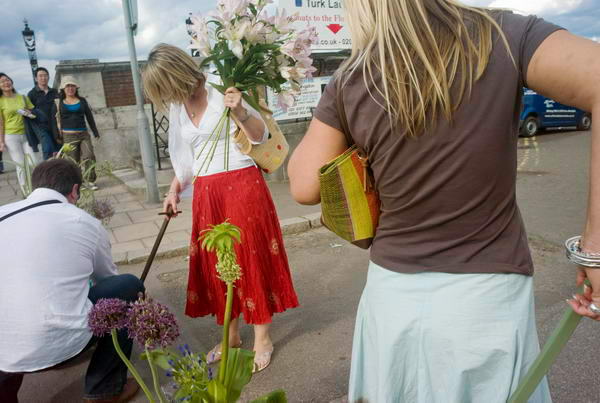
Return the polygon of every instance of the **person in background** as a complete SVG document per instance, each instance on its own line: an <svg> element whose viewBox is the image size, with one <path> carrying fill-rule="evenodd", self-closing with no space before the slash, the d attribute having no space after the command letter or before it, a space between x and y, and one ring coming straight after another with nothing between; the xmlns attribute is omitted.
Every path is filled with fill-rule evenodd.
<svg viewBox="0 0 600 403"><path fill-rule="evenodd" d="M102 298L116 298L130 302L135 301L144 290L142 282L131 274L119 274L112 258L108 233L99 221L75 205L79 197L82 175L79 166L67 159L59 158L42 162L32 172L32 183L34 190L25 200L0 206L0 307L0 403L15 403L24 376L28 373L49 369L72 359L95 345L94 351L85 376L84 402L106 403L127 401L135 395L139 385L131 378L127 379L127 367L115 350L110 333L100 337L93 336L88 326L88 315L93 305ZM126 328L118 332L119 343L126 357L131 357L133 340L128 337Z"/></svg>
<svg viewBox="0 0 600 403"><path fill-rule="evenodd" d="M0 152L8 151L11 158L16 165L16 169L18 182L24 195L26 194L26 180L23 166L27 157L30 159L29 163L36 164L40 161L39 156L29 144L25 135L25 127L24 118L36 118L30 111L34 107L29 98L16 92L13 85L13 81L9 76L4 73L0 73Z"/></svg>
<svg viewBox="0 0 600 403"><path fill-rule="evenodd" d="M51 126L51 114L53 102L59 97L57 89L49 87L49 73L47 69L43 67L38 67L35 71L35 76L36 86L28 92L28 96L35 108L43 112L37 114L39 123L44 129L41 141L44 161L53 156L60 149L55 140Z"/></svg>
<svg viewBox="0 0 600 403"><path fill-rule="evenodd" d="M85 98L80 96L78 91L79 87L75 79L71 76L66 75L62 78L60 87L59 98L55 100L51 110L50 116L54 135L57 140L73 147L65 153L78 163L83 161L85 169L91 168L90 176L85 186L94 190L98 189L95 183L96 179L96 174L94 166L96 159L92 142L91 137L87 129L86 120L96 140L100 137L95 122L93 114L89 105Z"/></svg>
<svg viewBox="0 0 600 403"><path fill-rule="evenodd" d="M319 168L347 149L341 115L336 106L340 88L351 139L366 152L381 202L380 219L370 251L368 277L357 311L348 396L349 402L411 402L420 403L507 402L539 353L533 294L533 265L526 232L516 199L518 126L524 86L559 102L600 115L600 44L574 35L536 16L521 16L508 11L466 6L455 0L346 0L344 4L352 40L352 53L327 86L307 133L291 157L288 168L292 196L301 203L314 204L320 201ZM592 129L590 184L586 225L583 229L583 251L600 254L600 124ZM590 298L600 300L600 285L593 280L600 272L580 269L578 283L590 276L593 290L570 301L574 310L598 321L600 315L590 309ZM528 402L551 402L548 384L544 378Z"/></svg>

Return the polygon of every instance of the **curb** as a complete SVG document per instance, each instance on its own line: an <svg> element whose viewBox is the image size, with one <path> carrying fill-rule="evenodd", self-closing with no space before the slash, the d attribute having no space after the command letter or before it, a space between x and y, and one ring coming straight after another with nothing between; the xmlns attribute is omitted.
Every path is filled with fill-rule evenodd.
<svg viewBox="0 0 600 403"><path fill-rule="evenodd" d="M305 232L322 226L321 221L321 212L280 220L281 231L284 236ZM146 261L150 254L152 248L145 248L125 252L113 253L113 260L116 265L121 265L139 263ZM170 244L160 246L156 254L155 258L166 257L174 257L188 254L189 242L177 242Z"/></svg>

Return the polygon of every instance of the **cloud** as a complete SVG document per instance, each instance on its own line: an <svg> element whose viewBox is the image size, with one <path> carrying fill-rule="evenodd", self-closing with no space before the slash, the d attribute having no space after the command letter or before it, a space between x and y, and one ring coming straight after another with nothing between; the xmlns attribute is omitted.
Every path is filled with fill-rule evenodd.
<svg viewBox="0 0 600 403"><path fill-rule="evenodd" d="M539 14L552 15L568 13L581 6L584 0L529 0L525 1L521 0L494 0L488 5L491 7L508 8L516 10L526 14Z"/></svg>
<svg viewBox="0 0 600 403"><path fill-rule="evenodd" d="M100 59L100 61L120 61L129 60L129 55L125 31L121 0L96 0L88 2L77 0L62 0L58 2L49 2L45 0L34 0L27 2L14 2L8 7L3 7L3 22L0 26L0 54L4 55L0 61L0 71L4 71L13 78L17 89L31 88L33 84L28 60L21 33L23 29L23 19L27 17L30 27L35 31L38 65L47 67L52 73L56 64L61 60L76 59ZM145 59L151 48L158 42L166 42L184 48L189 44L184 22L189 13L204 13L215 6L216 0L180 0L176 2L159 0L138 0L139 24L138 34L135 38L138 59Z"/></svg>

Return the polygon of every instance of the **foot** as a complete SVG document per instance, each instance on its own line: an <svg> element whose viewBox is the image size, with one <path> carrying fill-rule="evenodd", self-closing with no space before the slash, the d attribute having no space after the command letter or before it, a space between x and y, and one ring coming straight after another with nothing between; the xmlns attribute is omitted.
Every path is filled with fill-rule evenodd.
<svg viewBox="0 0 600 403"><path fill-rule="evenodd" d="M127 381L123 388L122 392L118 395L114 397L105 399L97 399L85 398L83 399L84 403L118 403L127 402L131 400L135 396L139 389L139 385L134 378L127 378Z"/></svg>
<svg viewBox="0 0 600 403"><path fill-rule="evenodd" d="M210 365L219 361L220 361L222 353L221 348L221 343L219 343L208 352L206 356L207 364ZM229 348L238 348L242 346L242 342L241 339L238 339L237 342L231 342L230 340Z"/></svg>
<svg viewBox="0 0 600 403"><path fill-rule="evenodd" d="M270 349L259 351L255 351L254 363L253 374L261 371L268 367L271 361L271 358L274 350L272 344Z"/></svg>

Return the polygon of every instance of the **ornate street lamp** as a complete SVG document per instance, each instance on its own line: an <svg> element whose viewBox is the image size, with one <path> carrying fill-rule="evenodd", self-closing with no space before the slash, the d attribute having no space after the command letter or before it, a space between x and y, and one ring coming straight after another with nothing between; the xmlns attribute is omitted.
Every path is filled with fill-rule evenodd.
<svg viewBox="0 0 600 403"><path fill-rule="evenodd" d="M193 30L192 32L191 26L193 25L191 19L192 13L189 13L189 17L185 20L186 28L188 35L192 38L194 37ZM200 55L198 50L194 49L191 49L191 56L193 57L197 57ZM190 39L190 43L192 43L191 41Z"/></svg>
<svg viewBox="0 0 600 403"><path fill-rule="evenodd" d="M29 28L27 19L24 19L25 28L22 32L23 39L27 50L30 63L32 71L33 81L35 86L35 71L38 66L37 62L37 58L35 46L35 35L34 31Z"/></svg>

